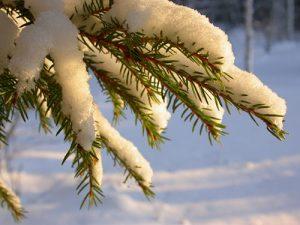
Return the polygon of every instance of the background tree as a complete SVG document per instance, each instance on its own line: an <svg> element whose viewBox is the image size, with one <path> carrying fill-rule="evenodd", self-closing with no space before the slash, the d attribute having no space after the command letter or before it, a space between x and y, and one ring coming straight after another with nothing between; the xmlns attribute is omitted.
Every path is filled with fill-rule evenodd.
<svg viewBox="0 0 300 225"><path fill-rule="evenodd" d="M288 37L291 41L294 37L295 29L295 0L287 0L287 29Z"/></svg>
<svg viewBox="0 0 300 225"><path fill-rule="evenodd" d="M245 2L245 9L246 7L245 16L245 21L246 33L246 37L245 42L246 40L245 61L245 67L247 71L251 72L253 69L253 42L254 34L253 25L253 21L254 9L253 0L248 0L246 1Z"/></svg>

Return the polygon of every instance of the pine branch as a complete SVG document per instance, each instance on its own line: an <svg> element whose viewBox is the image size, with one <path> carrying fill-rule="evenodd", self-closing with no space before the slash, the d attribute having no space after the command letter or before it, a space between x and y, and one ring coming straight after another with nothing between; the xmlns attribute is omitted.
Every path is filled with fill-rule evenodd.
<svg viewBox="0 0 300 225"><path fill-rule="evenodd" d="M207 115L201 110L190 100L185 91L179 88L182 83L178 83L176 79L170 79L173 75L172 71L163 67L158 59L163 57L159 54L150 52L146 53L142 51L149 51L146 44L142 42L141 34L132 34L129 36L125 36L118 31L115 33L108 35L108 40L105 40L106 36L98 35L101 37L92 37L88 35L89 40L97 46L98 45L103 46L111 52L116 52L113 54L128 62L127 64L132 68L136 68L140 73L134 74L139 81L144 79L138 74L147 74L147 72L157 79L158 83L153 88L154 90L159 91L162 96L166 96L169 91L169 96L175 96L175 99L178 99L191 110L192 114L187 114L190 115L186 119L192 119L191 117L196 115L197 119L202 120L209 132L209 137L213 137L214 139L218 139L220 135L225 134L222 130L225 126L217 122L216 118L212 118ZM173 112L178 108L178 101L173 101ZM156 89L161 86L160 90ZM104 33L108 33L106 29ZM196 120L193 124L197 124ZM184 78L183 80L189 81Z"/></svg>
<svg viewBox="0 0 300 225"><path fill-rule="evenodd" d="M220 136L226 134L225 127L222 123L223 107L230 113L230 105L249 114L257 125L257 118L265 123L269 132L282 141L286 133L281 128L283 115L277 115L276 111L285 114L286 110L285 102L253 76L249 76L245 80L261 86L257 91L264 94L258 100L252 96L253 88L241 85L239 78L244 73L233 65L233 54L226 35L209 23L204 17L188 10L182 12L177 21L185 13L195 20L199 19L199 26L207 27L207 35L198 40L184 39L187 43L182 42L179 37L165 35L171 30L161 31L155 28L151 30L145 20L145 29L133 29L129 18L122 23L116 19L107 17L106 13L121 18L118 14L119 10L141 16L133 4L126 7L126 2L120 1L112 8L113 0L70 1L67 7L45 13L38 10L39 6L34 3L30 9L25 9L24 0L4 1L0 0L0 9L8 14L1 16L13 24L12 19L20 26L19 17L25 22L22 26L30 26L32 29L27 38L33 40L37 31L50 36L38 47L43 48L42 55L26 63L19 63L23 58L33 56L27 53L32 46L27 42L22 34L18 37L13 34L8 43L13 47L16 43L16 49L22 53L11 53L9 48L3 52L4 64L1 68L0 91L0 142L6 143L7 135L5 127L10 122L15 113L19 113L24 121L28 121L28 110L36 110L41 128L46 132L51 132L53 121L58 130L56 135L63 133L66 142L70 142L70 146L62 163L71 158L76 178L80 179L76 190L78 195L83 195L82 207L86 205L92 206L102 202L103 194L101 188L102 171L98 167L101 163L101 150L105 148L117 164L124 168L127 175L125 181L129 178L133 178L148 198L153 197L152 184L153 172L148 162L140 153L135 145L120 135L102 115L95 103L90 92L87 70L91 71L97 79L102 90L114 105L114 121L124 114L125 107L129 107L142 126L143 133L147 133L148 142L151 147L157 147L166 139L163 135L169 116L165 102L173 113L182 108L181 117L192 124L193 132L198 128L200 135L206 129L210 141L219 140ZM0 202L9 209L18 221L25 214L16 197L0 180ZM150 19L155 21L156 6L149 4ZM197 31L203 31L199 28L194 30L186 21L187 31L194 33L191 37L197 36ZM156 21L156 25L166 27L167 20L163 22ZM200 44L208 42L207 49L203 48L196 49ZM263 103L266 96L270 97L270 106ZM71 35L61 35L61 26ZM40 66L46 55L46 60L42 72ZM217 45L211 48L211 40L215 40ZM180 33L181 29L175 29L171 32ZM171 9L175 12L177 7L170 5ZM27 47L27 51L22 50L22 44ZM51 24L52 19L61 23ZM82 64L83 51L85 55L83 60L86 66ZM77 91L73 93L73 83ZM280 105L272 108L278 101ZM78 44L76 38L79 32ZM18 29L14 26L16 33Z"/></svg>
<svg viewBox="0 0 300 225"><path fill-rule="evenodd" d="M107 89L112 91L118 94L126 103L134 113L136 117L142 124L143 131L146 131L148 139L148 143L153 147L157 147L163 142L165 138L161 135L157 128L156 124L154 124L150 109L138 98L130 93L127 87L124 86L118 79L110 78L109 72L103 70L99 70L95 65L100 64L100 68L101 66L100 62L93 61L93 56L86 56L86 61L89 60L91 61L86 63L91 67L97 79L104 84Z"/></svg>
<svg viewBox="0 0 300 225"><path fill-rule="evenodd" d="M14 219L18 222L22 220L25 216L25 211L22 207L20 201L20 199L16 196L14 192L9 189L4 183L1 179L0 181L0 206L2 207L6 207L11 213Z"/></svg>
<svg viewBox="0 0 300 225"><path fill-rule="evenodd" d="M77 188L78 194L82 194L85 189L88 189L87 193L84 196L81 206L82 207L86 204L87 200L89 206L97 205L98 202L102 203L103 194L100 185L96 181L95 183L96 179L93 175L92 170L93 164L95 157L95 151L99 151L102 147L101 139L97 138L94 142L91 151L87 151L83 149L80 145L76 143L76 135L72 129L72 124L69 118L65 116L62 112L61 107L61 101L62 97L61 88L52 77L47 76L49 75L42 74L41 79L37 82L37 86L46 99L48 104L48 109L47 111L51 110L54 121L56 125L60 127L57 133L57 135L63 131L65 136L65 140L71 142L70 148L62 162L63 165L69 157L74 156L73 162L72 164L76 172L74 177L82 179Z"/></svg>
<svg viewBox="0 0 300 225"><path fill-rule="evenodd" d="M235 102L232 97L235 94L230 91L230 88L224 86L222 80L230 81L232 78L230 74L222 72L217 66L221 63L218 61L212 63L208 60L209 54L205 53L205 49L200 49L195 52L190 52L179 39L176 44L162 35L153 37L147 37L140 33L129 33L124 25L113 18L111 23L104 23L103 33L96 36L87 35L91 41L97 42L97 38L105 39L105 35L108 35L112 44L113 42L113 36L109 31L109 30L113 33L121 33L127 36L118 35L119 38L134 40L137 46L144 46L147 50L147 43L152 47L150 51L154 56L154 63L156 63L162 59L168 63L163 66L167 69L188 80L192 85L197 84L200 88L204 88L210 91L215 96L216 104L224 105L228 106L229 104L234 106L239 110L245 111L247 113L260 119L267 125L268 131L278 139L283 140L286 133L271 122L270 117L282 117L282 115L274 115L264 114L257 112L258 109L270 107L264 104L252 104L245 101ZM172 48L180 52L194 63L198 65L200 71L205 71L205 74L194 71L194 75L187 72L183 69L177 69L172 65L173 61L164 60L167 56L160 54L161 49L163 49L167 52L172 52ZM124 45L122 46L118 43L116 44L120 49L124 50ZM130 48L135 48L137 47L131 44ZM140 57L134 60L142 61ZM122 42L118 38L116 42ZM220 97L224 100L223 104ZM208 130L211 128L208 125ZM124 43L128 44L125 40ZM130 51L130 49L125 51Z"/></svg>

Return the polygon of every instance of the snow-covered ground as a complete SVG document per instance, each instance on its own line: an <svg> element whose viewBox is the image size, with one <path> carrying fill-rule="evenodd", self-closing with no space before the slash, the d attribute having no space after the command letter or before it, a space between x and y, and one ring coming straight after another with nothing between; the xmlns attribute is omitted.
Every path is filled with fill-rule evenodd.
<svg viewBox="0 0 300 225"><path fill-rule="evenodd" d="M222 145L210 146L206 136L201 137L191 133L191 125L181 121L178 115L173 116L166 135L172 140L163 145L159 151L149 149L146 144L146 138L140 134L140 128L134 126L134 122L130 116L118 125L122 134L135 142L150 161L155 171L154 181L156 198L150 201L146 200L134 183L123 184L122 171L113 167L109 157L105 157L105 174L103 190L106 196L103 205L90 210L79 210L80 201L75 192L75 183L70 165L59 165L67 147L60 137L39 135L34 119L26 125L20 125L11 148L18 150L12 165L21 172L15 175L21 178L18 186L24 205L28 212L27 217L23 222L24 225L79 225L138 224L177 225L300 225L300 137L300 121L298 117L300 106L300 43L282 43L275 46L270 54L265 54L259 40L255 50L255 71L264 82L288 101L288 111L286 127L289 133L286 142L279 142L266 131L263 126L257 127L247 115L235 113L225 118L230 135L223 138ZM238 57L238 64L242 65L243 55L243 35L238 29L230 35ZM111 116L111 108L100 93L96 95L106 115ZM8 213L0 211L0 224L7 225L14 224Z"/></svg>

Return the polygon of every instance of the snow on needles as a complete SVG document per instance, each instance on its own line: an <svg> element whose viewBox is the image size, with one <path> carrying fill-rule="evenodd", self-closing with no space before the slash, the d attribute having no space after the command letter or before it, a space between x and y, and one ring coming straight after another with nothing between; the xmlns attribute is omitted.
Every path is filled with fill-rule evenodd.
<svg viewBox="0 0 300 225"><path fill-rule="evenodd" d="M111 77L109 78L116 79L123 84L122 85L126 87L131 95L139 99L147 107L142 110L147 114L150 114L152 119L154 123L157 127L159 132L162 132L167 126L169 120L171 116L170 112L167 109L167 102L164 101L160 95L156 94L155 93L156 101L150 100L149 99L146 92L147 92L144 87L140 82L137 83L135 79L129 80L128 81L127 76L121 74L122 68L122 64L112 54L105 50L100 51L91 44L90 44L88 49L86 46L82 45L83 49L88 57L92 58L95 63L92 66L100 70L108 71L107 75ZM86 39L85 42L90 43Z"/></svg>
<svg viewBox="0 0 300 225"><path fill-rule="evenodd" d="M216 101L214 97L207 89L203 88L203 92L201 91L199 86L195 86L196 90L193 90L190 83L188 83L188 87L181 87L187 92L188 96L197 106L203 113L209 116L217 122L221 123L223 118L224 112L225 112L222 106ZM173 65L179 70L181 69L186 71L188 74L193 75L200 68L197 64L189 59L183 54L179 51L173 48L172 51L166 52L165 50L161 50L161 53L168 56L168 59L173 61ZM181 79L174 74L172 77L175 77L179 81ZM198 94L194 93L197 92Z"/></svg>
<svg viewBox="0 0 300 225"><path fill-rule="evenodd" d="M87 13L86 9L85 11L86 6L93 5L93 6L97 6L98 2L97 4L95 0L25 0L25 7L31 10L32 13L36 16L41 13L46 11L53 10L64 12L64 14L70 17L71 16L76 13L82 15ZM102 0L103 6L105 7L109 5L109 0Z"/></svg>
<svg viewBox="0 0 300 225"><path fill-rule="evenodd" d="M26 89L34 88L34 81L38 79L46 56L50 53L54 60L54 68L57 73L55 77L57 81L62 87L62 94L63 98L62 105L63 112L70 117L74 131L77 132L77 141L85 149L90 149L95 138L95 132L93 116L93 106L92 108L93 99L88 82L90 78L87 72L83 59L83 53L79 51L77 38L78 30L65 15L58 11L47 11L40 14L33 25L26 27L21 33L9 67L11 71L19 80L19 92L23 92Z"/></svg>
<svg viewBox="0 0 300 225"><path fill-rule="evenodd" d="M2 197L0 194L0 198L1 204L3 204L5 205L3 201L4 200L3 197L5 196L8 198L6 198L8 202L9 207L13 207L13 210L21 212L22 211L22 207L21 202L18 196L6 185L2 179L0 179L0 193L4 194L3 195Z"/></svg>
<svg viewBox="0 0 300 225"><path fill-rule="evenodd" d="M105 20L109 21L116 18L121 22L126 21L131 32L142 31L148 36L159 36L163 33L163 36L176 43L180 39L191 52L195 52L202 48L209 53L209 60L212 62L218 61L222 62L220 68L224 69L229 67L234 64L234 57L231 44L228 40L228 36L220 29L214 26L207 17L190 8L178 5L167 0L115 0L111 10L105 15Z"/></svg>
<svg viewBox="0 0 300 225"><path fill-rule="evenodd" d="M18 78L18 90L20 94L26 89L28 90L34 88L35 84L33 83L39 78L41 69L42 69L44 60L49 52L53 45L53 39L50 30L47 30L44 26L47 21L42 16L36 20L35 25L29 26L22 30L19 37L16 42L16 47L13 52L13 56L10 62L9 68L13 75Z"/></svg>
<svg viewBox="0 0 300 225"><path fill-rule="evenodd" d="M85 55L79 50L78 43L79 28L86 27L86 32L91 33L97 24L97 29L102 29L101 19L109 23L113 18L125 23L130 32L142 32L149 37L161 37L176 43L180 40L189 52L194 53L201 49L208 54L208 60L212 63L218 62L222 64L216 64L220 70L228 73L233 79L223 81L226 88L233 93L231 97L235 103L246 102L251 106L263 105L268 107L258 107L255 111L266 116L269 120L280 128L283 128L283 117L275 117L274 114L284 116L286 112L286 106L285 101L267 87L254 75L241 70L234 65L234 55L227 35L220 29L212 24L207 17L192 9L175 4L167 0L115 0L110 10L101 18L85 15L88 11L86 5L95 5L93 0L24 0L25 5L34 15L35 21L21 31L17 39L18 28L6 14L0 11L0 73L7 67L18 80L18 90L19 94L34 88L45 63L45 59L49 54L54 61L55 78L62 88L62 112L71 119L73 129L77 134L77 142L86 150L90 150L97 133L106 139L106 144L123 163L143 179L142 183L146 186L150 186L153 172L149 164L141 155L135 146L120 135L102 115L94 104L89 85L89 76L83 59ZM127 85L131 94L141 100L150 110L155 123L161 131L166 128L170 115L161 96L157 96L158 102L150 102L143 90L142 85L134 82L128 84L120 72L122 68L122 64L109 54L99 52L96 58L100 63L96 65L101 70L106 70L111 78L116 79ZM192 91L190 87L186 87L189 97L203 110L209 115L221 121L224 111L221 107L217 106L211 93L207 92L208 102L200 101ZM205 70L182 54L175 51L176 54L169 56L174 62L174 66L186 70L192 76L196 71L205 74ZM99 184L102 176L102 169L97 167L94 172L99 175ZM103 0L104 7L109 6L110 0ZM14 4L13 0L4 0L5 4ZM219 86L214 86L218 91L223 92ZM13 46L16 38L16 47ZM8 56L12 57L9 63ZM198 79L203 79L200 75ZM99 164L101 156L99 155Z"/></svg>
<svg viewBox="0 0 300 225"><path fill-rule="evenodd" d="M224 85L233 93L231 96L233 100L237 103L248 102L253 106L263 106L253 110L257 113L263 114L274 124L279 128L283 130L283 123L285 114L286 116L287 108L286 103L284 99L280 97L268 87L261 82L254 74L244 71L234 66L226 71L233 78L228 80L224 79L223 80Z"/></svg>
<svg viewBox="0 0 300 225"><path fill-rule="evenodd" d="M153 172L148 161L143 157L137 148L134 144L122 137L118 131L114 128L111 125L105 117L101 113L96 105L94 105L94 116L96 123L97 131L101 137L105 139L105 144L113 153L118 159L120 159L125 166L139 176L141 180L138 182L140 182L147 187L150 187L152 180Z"/></svg>
<svg viewBox="0 0 300 225"><path fill-rule="evenodd" d="M157 101L153 101L148 98L147 94L143 85L139 82L137 83L135 79L128 82L125 75L121 75L120 70L121 72L122 65L114 56L109 53L98 52L95 53L100 63L93 66L97 67L110 72L107 74L113 78L115 78L122 82L122 84L128 88L129 93L138 98L146 107L144 110L146 114L151 114L154 123L157 127L161 133L167 126L169 120L171 116L170 112L168 112L167 107L167 102L164 101L160 95L156 94Z"/></svg>
<svg viewBox="0 0 300 225"><path fill-rule="evenodd" d="M17 25L8 17L6 13L0 11L0 74L2 74L4 69L7 68L8 64L8 56L11 55L12 51L14 47L14 41L17 36L19 31Z"/></svg>
<svg viewBox="0 0 300 225"><path fill-rule="evenodd" d="M148 36L162 36L176 43L180 39L191 53L203 48L205 52L209 53L210 62L221 61L220 69L235 77L228 83L226 79L222 80L226 83L227 88L233 92L233 99L237 104L245 100L244 95L248 96L247 100L253 105L262 104L269 106L255 111L259 113L265 114L269 120L281 128L283 127L283 117L286 113L286 106L285 101L267 87L263 85L261 81L253 75L239 69L234 64L234 57L231 45L226 34L220 29L211 24L207 18L196 11L187 7L177 5L167 0L115 0L111 10L105 15L104 19L108 22L112 19L117 19L121 22L125 22L130 32L135 32L139 31L144 33ZM205 74L205 71L195 64L186 63L187 59L180 56L174 56L178 61L177 66L181 64L185 64L193 70ZM211 112L217 112L218 117L222 117L222 111L214 110ZM274 115L280 115L280 117L272 116Z"/></svg>

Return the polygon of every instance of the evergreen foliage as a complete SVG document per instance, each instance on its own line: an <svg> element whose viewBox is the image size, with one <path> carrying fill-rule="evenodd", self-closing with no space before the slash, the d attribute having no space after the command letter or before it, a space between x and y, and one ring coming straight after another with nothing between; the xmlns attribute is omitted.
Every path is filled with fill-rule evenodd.
<svg viewBox="0 0 300 225"><path fill-rule="evenodd" d="M161 100L167 103L168 109L174 113L180 111L183 120L191 123L192 130L201 134L207 131L209 142L220 141L221 136L226 134L225 125L221 123L221 118L217 118L208 113L211 109L202 108L196 104L194 99L208 104L214 104L220 111L223 106L229 113L232 106L249 114L255 122L259 119L265 123L269 132L282 141L286 133L278 124L274 123L273 117L281 117L285 115L272 114L261 112L270 107L267 103L254 103L244 100L236 101L235 94L227 85L233 78L229 72L222 70L222 59L211 61L209 52L204 47L192 52L179 37L176 41L169 39L164 33L163 29L159 35L149 36L142 32L133 32L128 29L128 24L113 18L109 21L103 19L103 15L111 9L113 1L94 0L83 1L82 10L76 9L69 19L77 26L79 33L78 39L81 49L84 53L84 62L88 71L99 80L99 90L106 94L114 106L114 121L117 122L125 113L126 108L130 109L136 118L141 124L150 146L156 148L167 139L164 128L159 126L154 120L151 108L154 104L161 104ZM58 130L56 134L64 133L65 141L70 142L70 147L65 156L63 163L70 158L75 171L75 177L79 179L77 193L83 196L82 207L86 204L90 206L101 203L103 195L101 188L101 182L92 171L99 160L97 154L105 148L115 162L125 170L128 178L133 178L141 188L145 195L150 198L154 196L151 183L145 178L143 169L132 165L126 156L122 155L105 133L97 131L97 126L101 127L101 121L96 121L96 138L88 152L77 140L78 132L74 130L70 116L65 114L62 108L63 96L62 87L56 79L55 62L50 53L46 58L45 63L35 84L34 88L26 90L22 93L18 90L18 80L7 67L0 76L0 142L7 144L5 128L15 113L19 112L24 121L28 121L28 114L29 110L35 110L39 116L40 126L47 134L53 131L54 125ZM28 27L34 24L36 18L33 12L25 7L23 0L8 1L0 1L0 9L6 13L8 17L24 21L21 27ZM116 64L120 65L119 79L111 76L111 71L102 68L102 64L100 54L108 54L114 58ZM16 219L22 218L23 210L14 208L6 189L2 189L0 184L0 200L6 204ZM190 71L189 65L177 66L178 61L171 58L178 53L182 55L200 71ZM149 104L142 100L142 96L146 96ZM133 86L137 88L134 92L129 88ZM246 100L247 94L242 95ZM144 172L150 174L152 170Z"/></svg>

